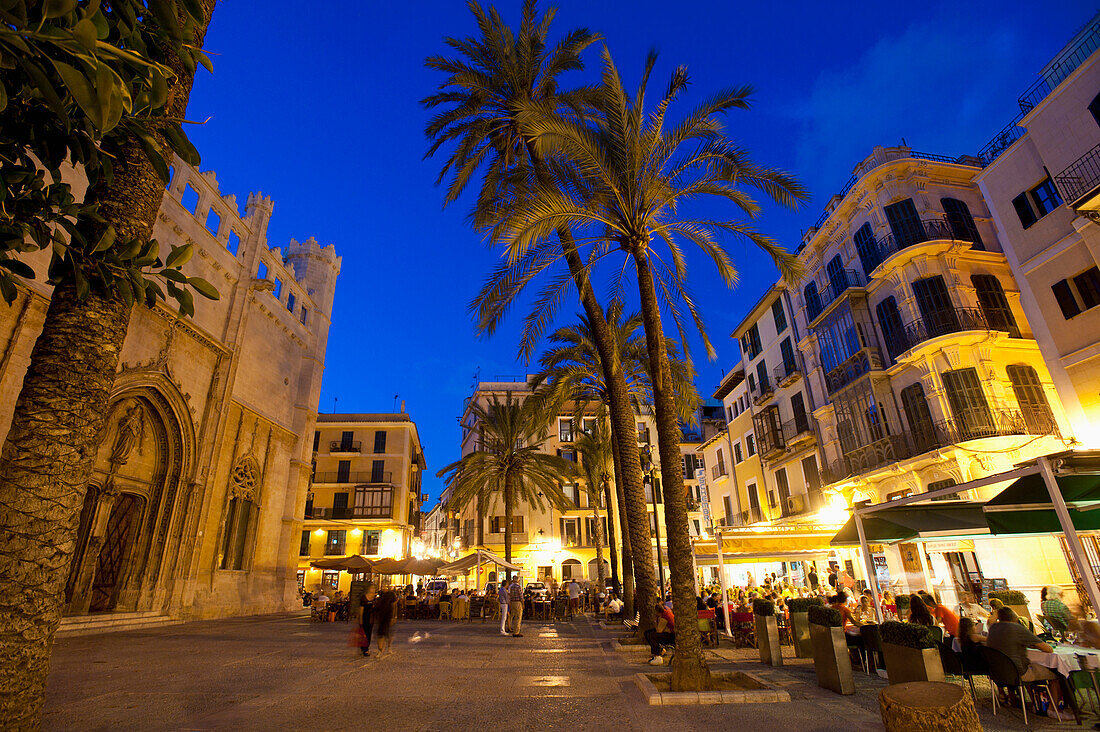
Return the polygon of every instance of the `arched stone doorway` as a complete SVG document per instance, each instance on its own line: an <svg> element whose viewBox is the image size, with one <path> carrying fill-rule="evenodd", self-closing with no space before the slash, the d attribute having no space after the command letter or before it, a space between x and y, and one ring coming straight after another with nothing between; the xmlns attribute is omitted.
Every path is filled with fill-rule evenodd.
<svg viewBox="0 0 1100 732"><path fill-rule="evenodd" d="M180 550L171 527L180 524L180 489L190 464L191 433L189 414L182 423L179 411L161 389L146 386L120 390L113 399L97 453L93 477L81 514L77 540L66 588L67 614L160 609L154 595L166 560Z"/></svg>
<svg viewBox="0 0 1100 732"><path fill-rule="evenodd" d="M582 566L580 561L576 559L567 559L562 562L562 572L563 582L567 582L571 579L576 579L579 581L584 579Z"/></svg>

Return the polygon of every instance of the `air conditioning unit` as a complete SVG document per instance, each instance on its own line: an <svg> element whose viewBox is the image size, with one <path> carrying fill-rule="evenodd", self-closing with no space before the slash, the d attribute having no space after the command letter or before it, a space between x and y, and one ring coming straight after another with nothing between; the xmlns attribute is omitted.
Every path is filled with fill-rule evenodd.
<svg viewBox="0 0 1100 732"><path fill-rule="evenodd" d="M792 514L797 514L802 513L805 509L805 497L802 495L792 495L787 498L788 512Z"/></svg>

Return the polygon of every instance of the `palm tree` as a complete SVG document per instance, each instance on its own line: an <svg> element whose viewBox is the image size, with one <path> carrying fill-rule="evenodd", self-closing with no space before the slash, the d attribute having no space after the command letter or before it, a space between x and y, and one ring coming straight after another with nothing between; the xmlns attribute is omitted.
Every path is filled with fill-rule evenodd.
<svg viewBox="0 0 1100 732"><path fill-rule="evenodd" d="M105 261L93 255L112 253L118 259L120 249L149 242L165 185L149 149L172 150L173 123L184 118L195 70L192 49L201 48L215 0L184 3L196 17L180 14L181 28L170 29L160 14L149 27L152 34L163 20L161 43L148 38L139 50L167 65L174 73L162 106L152 113L148 129L139 136L132 125L117 128L101 142L113 159L111 176L92 180L84 201L98 206L97 216L82 217L69 232L88 244L84 251L73 245L63 267L51 268L51 281L55 284L41 333L34 346L0 458L0 718L9 729L37 729L40 725L52 639L61 619L61 601L83 503L138 283L105 277ZM146 267L158 262L155 252L143 266L146 255L127 261Z"/></svg>
<svg viewBox="0 0 1100 732"><path fill-rule="evenodd" d="M604 425L604 418L595 419L591 430L582 433L576 443L585 479L585 487L595 526L595 545L598 568L598 581L601 588L606 587L606 576L603 557L604 534L600 511L601 496L610 496L610 486L614 469L613 450L608 429ZM610 503L606 504L610 510Z"/></svg>
<svg viewBox="0 0 1100 732"><path fill-rule="evenodd" d="M546 504L563 511L573 505L562 489L562 484L576 480L576 467L572 462L540 451L547 437L547 423L526 403L515 399L509 394L503 403L494 395L487 405L474 404L471 409L481 436L478 448L457 461L441 469L436 475L445 478L450 493L448 505L452 510L459 511L472 500L481 501L483 506L496 493L502 494L505 511L505 560L511 563L512 521L516 506L522 501L543 511Z"/></svg>
<svg viewBox="0 0 1100 732"><path fill-rule="evenodd" d="M478 24L480 36L461 39L448 38L444 41L457 53L454 57L436 56L427 59L426 65L447 75L438 92L422 101L428 109L442 109L429 123L425 132L432 141L426 157L453 143L453 149L436 182L449 178L445 204L456 200L469 183L482 169L481 184L472 219L476 227L491 225L516 201L524 198L532 185L549 183L553 172L519 125L517 110L532 106L551 112L583 117L591 106L592 88L563 90L558 79L565 72L584 68L580 54L599 37L585 28L573 30L552 48L546 41L555 10L538 17L535 0L525 0L519 27L514 33L492 6L487 11L475 1L467 3ZM602 370L609 388L608 404L629 523L637 599L640 604L639 633L654 626L656 591L653 567L646 550L649 540L642 471L635 447L635 426L626 383L603 313L588 276L588 267L566 227L558 233L558 244L546 247L545 256L567 262L569 280L575 288L594 332ZM475 299L478 331L491 335L513 302L515 293L489 289ZM553 316L553 307L546 306L535 318L528 318L520 353L527 359ZM510 282L526 284L530 279L506 261L493 276Z"/></svg>
<svg viewBox="0 0 1100 732"><path fill-rule="evenodd" d="M718 235L731 235L754 244L770 254L783 276L792 281L797 275L797 260L742 219L696 219L683 217L681 204L708 196L726 200L746 219L756 218L761 207L745 188L754 188L783 206L794 207L809 195L789 173L757 166L722 134L718 116L732 109L748 109L750 87L722 91L689 113L679 124L665 128L666 110L688 83L686 68L676 69L660 102L647 113L644 93L657 56L650 53L638 91L629 97L606 47L598 102L599 116L596 124L560 118L533 104L520 111L521 123L539 153L552 159L561 173L552 184L540 184L500 220L493 239L507 242L511 259L527 263L529 272L544 269L537 260L540 241L567 227L577 241L591 242L590 263L622 250L636 275L650 368L665 500L666 532L675 611L681 618L693 618L696 606L691 544L687 522L687 507L678 449L679 434L666 339L662 323L662 304L673 319L685 344L686 332L680 307L686 307L711 357L715 354L695 303L687 289L688 270L682 241L697 246L712 260L727 287L736 283L737 272ZM692 623L681 623L676 626L677 649L672 668L672 689L704 689L713 684L701 652L699 635Z"/></svg>

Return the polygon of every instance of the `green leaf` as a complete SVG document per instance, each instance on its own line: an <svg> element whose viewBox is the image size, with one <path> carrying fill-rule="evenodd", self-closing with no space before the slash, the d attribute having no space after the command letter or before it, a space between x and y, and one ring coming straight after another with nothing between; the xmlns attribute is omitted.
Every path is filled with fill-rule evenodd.
<svg viewBox="0 0 1100 732"><path fill-rule="evenodd" d="M204 297L211 300L220 300L220 294L214 286L202 278L196 277L189 277L187 282L192 288Z"/></svg>
<svg viewBox="0 0 1100 732"><path fill-rule="evenodd" d="M44 4L44 15L46 19L58 18L66 15L70 13L76 8L77 0L47 0Z"/></svg>
<svg viewBox="0 0 1100 732"><path fill-rule="evenodd" d="M168 280L183 283L187 283L189 279L178 270L174 269L162 269L160 274Z"/></svg>
<svg viewBox="0 0 1100 732"><path fill-rule="evenodd" d="M68 133L72 125L66 106L40 66L24 57L19 57L19 62L34 82L35 89L42 94L47 103L61 122Z"/></svg>
<svg viewBox="0 0 1100 732"><path fill-rule="evenodd" d="M198 166L201 161L201 157L199 153L187 137L181 125L176 124L171 126L166 127L163 131L166 139L175 153L179 155L184 161L193 166Z"/></svg>
<svg viewBox="0 0 1100 732"><path fill-rule="evenodd" d="M73 270L77 291L77 296L79 300L83 300L87 298L90 293L90 285L87 279L83 274L78 267L74 266Z"/></svg>
<svg viewBox="0 0 1100 732"><path fill-rule="evenodd" d="M72 32L75 39L85 48L91 51L96 48L97 40L97 30L95 25L91 20L84 18L76 23L72 28Z"/></svg>
<svg viewBox="0 0 1100 732"><path fill-rule="evenodd" d="M170 178L169 167L166 161L163 149L154 137L140 125L132 128L137 137L147 157L156 170L163 183L167 186L170 182Z"/></svg>
<svg viewBox="0 0 1100 732"><path fill-rule="evenodd" d="M194 248L193 244L189 243L184 245L172 248L172 251L167 258L165 265L168 268L177 268L187 263L193 255Z"/></svg>
<svg viewBox="0 0 1100 732"><path fill-rule="evenodd" d="M16 288L10 277L5 273L0 272L0 293L7 304L11 304L15 300L17 293Z"/></svg>
<svg viewBox="0 0 1100 732"><path fill-rule="evenodd" d="M105 251L111 247L115 243L116 233L114 227L109 225L104 231L99 240L92 249L92 253L99 253Z"/></svg>
<svg viewBox="0 0 1100 732"><path fill-rule="evenodd" d="M174 41L178 42L182 40L182 36L176 5L173 0L148 0L148 6L155 16L157 25Z"/></svg>
<svg viewBox="0 0 1100 732"><path fill-rule="evenodd" d="M184 9L193 20L200 23L205 21L204 12L198 0L181 0Z"/></svg>
<svg viewBox="0 0 1100 732"><path fill-rule="evenodd" d="M73 67L62 62L50 59L70 94L100 133L105 132L104 125L104 117L102 113L99 98L91 82L79 71ZM98 94L107 94L110 90L100 89Z"/></svg>
<svg viewBox="0 0 1100 732"><path fill-rule="evenodd" d="M0 258L0 266L21 277L32 280L35 279L35 272L29 265L19 260L7 258Z"/></svg>

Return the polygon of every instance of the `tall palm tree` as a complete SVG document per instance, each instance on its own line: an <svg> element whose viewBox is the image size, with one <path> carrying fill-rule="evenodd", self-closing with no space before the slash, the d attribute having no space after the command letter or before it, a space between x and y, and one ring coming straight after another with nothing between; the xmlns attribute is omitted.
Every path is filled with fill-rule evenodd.
<svg viewBox="0 0 1100 732"><path fill-rule="evenodd" d="M422 101L427 108L442 110L427 124L426 135L433 141L425 157L431 157L445 145L454 145L437 181L449 180L444 204L454 201L481 170L481 184L472 219L476 228L491 225L516 201L525 197L532 186L549 183L553 177L549 165L518 125L517 110L532 105L552 113L583 117L591 105L594 90L587 88L565 90L558 84L563 73L583 68L581 53L599 37L583 27L569 32L552 48L548 43L548 31L556 10L551 9L539 18L535 0L525 0L519 27L514 32L491 5L488 11L475 1L467 3L478 24L480 36L444 40L457 55L429 57L425 65L447 75L438 92ZM656 587L653 567L646 550L649 539L642 470L635 448L635 426L625 379L597 298L588 276L588 267L567 228L560 229L557 244L547 247L544 256L567 262L567 278L575 288L594 331L602 369L609 387L608 405L630 529L637 599L640 605L639 633L655 625ZM478 330L490 336L514 301L514 296L500 291L484 291L476 300ZM551 319L554 308L546 306L537 317L528 319L520 354L528 358ZM506 261L495 274L511 282L527 283L530 279Z"/></svg>
<svg viewBox="0 0 1100 732"><path fill-rule="evenodd" d="M0 718L7 729L37 729L40 725L52 638L60 623L62 595L75 542L78 519L93 466L137 285L104 277L105 263L92 257L76 261L74 250L63 268L50 273L55 285L41 332L33 348L0 457ZM128 126L105 137L101 144L113 157L113 175L93 181L85 195L85 203L98 205L97 215L80 218L73 231L85 242L101 242L111 251L149 241L165 186L147 146L171 150L172 125L184 118L195 70L193 49L201 47L216 0L199 0L186 4L195 17L179 13L180 27L168 28L175 10L151 23L152 32L160 25L162 43L146 38L147 46L138 48L174 71L163 106L152 112L145 138Z"/></svg>
<svg viewBox="0 0 1100 732"><path fill-rule="evenodd" d="M609 496L614 467L613 450L608 429L602 418L596 420L590 430L582 433L576 443L585 479L584 483L595 526L595 545L598 568L598 581L601 588L606 587L606 574L603 557L603 547L605 539L600 510L600 504L602 496ZM610 511L610 502L605 504Z"/></svg>
<svg viewBox="0 0 1100 732"><path fill-rule="evenodd" d="M575 464L558 456L541 452L541 446L548 437L547 424L530 405L513 398L510 393L503 403L494 395L487 405L474 404L471 408L480 435L478 449L441 469L436 475L445 478L450 493L448 505L453 510L459 511L472 500L480 500L484 506L494 494L501 493L505 511L505 560L511 563L512 549L512 521L516 506L522 501L543 511L546 504L563 511L573 504L563 491L562 484L571 482L577 478Z"/></svg>
<svg viewBox="0 0 1100 732"><path fill-rule="evenodd" d="M687 289L688 269L682 242L699 247L715 265L725 285L732 286L738 276L727 249L717 240L722 234L750 242L770 254L783 276L792 281L797 274L797 260L747 222L759 215L760 205L745 189L751 187L784 206L794 207L809 196L801 184L786 172L757 166L722 134L719 114L749 107L750 87L724 90L690 112L679 124L665 127L666 110L688 84L686 68L677 68L658 104L647 112L645 102L646 86L657 57L650 53L638 91L631 97L625 91L609 51L605 48L596 124L560 118L532 104L520 112L522 127L539 152L554 159L562 173L552 184L539 185L501 219L493 238L508 243L510 258L538 271L538 244L565 227L580 241L591 242L590 262L621 251L636 275L651 373L662 477L665 487L665 521L675 612L683 618L694 617L696 602L686 499L678 449L679 434L666 339L662 323L662 304L673 319L685 344L686 332L680 307L686 307L711 357L715 354L695 303ZM676 647L671 680L673 689L703 689L713 684L701 652L699 635L691 622L676 626ZM680 213L690 200L713 197L731 203L738 218L694 219Z"/></svg>

